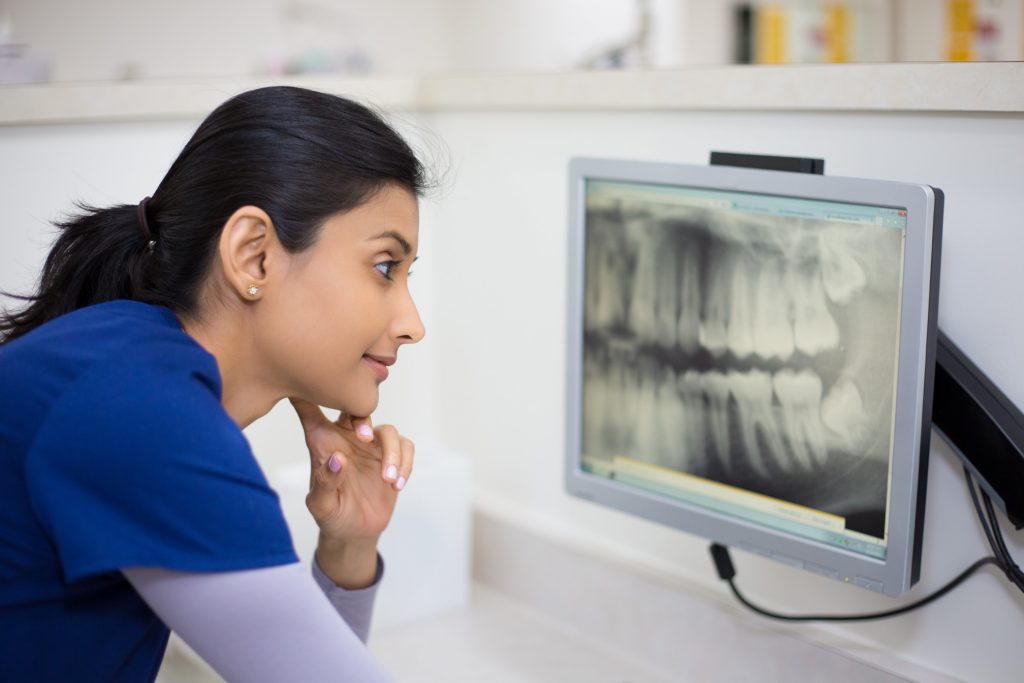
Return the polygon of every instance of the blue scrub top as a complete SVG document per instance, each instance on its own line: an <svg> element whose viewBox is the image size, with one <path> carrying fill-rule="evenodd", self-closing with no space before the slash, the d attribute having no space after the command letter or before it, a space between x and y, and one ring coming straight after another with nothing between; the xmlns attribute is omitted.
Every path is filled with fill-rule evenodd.
<svg viewBox="0 0 1024 683"><path fill-rule="evenodd" d="M297 562L278 499L253 456L243 433L221 407L221 378L214 358L186 334L171 310L125 299L87 307L60 317L0 347L0 679L7 681L153 681L160 665L170 632L118 571L122 568L146 566L197 572L233 570Z"/></svg>

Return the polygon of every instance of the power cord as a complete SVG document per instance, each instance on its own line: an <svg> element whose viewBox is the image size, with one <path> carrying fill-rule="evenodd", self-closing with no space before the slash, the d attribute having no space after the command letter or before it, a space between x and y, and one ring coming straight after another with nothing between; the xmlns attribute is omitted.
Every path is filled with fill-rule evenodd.
<svg viewBox="0 0 1024 683"><path fill-rule="evenodd" d="M1011 583L1024 592L1024 573L1011 557L1004 540L990 498L983 489L980 493L980 500L970 473L965 466L964 471L972 500L986 536L995 555L978 559L949 582L924 598L895 609L877 612L851 615L786 615L757 606L741 594L734 581L736 572L727 547L716 543L711 543L710 550L719 578L727 582L735 597L745 606L757 613L770 618L788 621L824 621L843 622L875 620L897 616L927 605L951 591L971 575L987 564L994 565L1004 572Z"/></svg>
<svg viewBox="0 0 1024 683"><path fill-rule="evenodd" d="M720 578L727 581L733 593L740 602L753 611L770 618L789 621L861 621L881 619L899 615L925 605L937 599L953 589L973 573L986 564L999 564L995 557L987 556L976 561L943 587L922 599L893 610L853 615L786 615L762 608L752 603L741 594L732 578L735 574L727 548L718 544L712 544L711 551L718 568ZM723 573L716 551L725 557L729 571Z"/></svg>
<svg viewBox="0 0 1024 683"><path fill-rule="evenodd" d="M971 498L983 529L997 560L997 564L1005 573L1009 581L1024 592L1024 573L1011 556L1003 538L990 497L984 490L980 490L981 502L976 489L976 485L969 470L964 466L964 472Z"/></svg>

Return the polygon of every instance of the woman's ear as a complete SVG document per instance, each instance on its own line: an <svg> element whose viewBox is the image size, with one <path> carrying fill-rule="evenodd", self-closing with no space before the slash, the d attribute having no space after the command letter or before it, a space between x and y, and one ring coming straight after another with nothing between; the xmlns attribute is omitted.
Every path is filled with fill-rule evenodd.
<svg viewBox="0 0 1024 683"><path fill-rule="evenodd" d="M279 246L272 222L268 214L258 207L247 205L236 210L222 228L218 250L218 254L229 288L243 300L254 301L259 299L267 281L269 265Z"/></svg>

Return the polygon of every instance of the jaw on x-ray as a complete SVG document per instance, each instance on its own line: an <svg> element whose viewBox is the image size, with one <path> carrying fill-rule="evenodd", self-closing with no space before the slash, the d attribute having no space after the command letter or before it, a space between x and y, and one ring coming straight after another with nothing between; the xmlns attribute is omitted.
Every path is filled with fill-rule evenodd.
<svg viewBox="0 0 1024 683"><path fill-rule="evenodd" d="M623 200L614 205L588 206L585 278L583 452L592 457L626 456L846 517L848 529L883 537L893 409L902 250L902 232L878 226L745 214Z"/></svg>

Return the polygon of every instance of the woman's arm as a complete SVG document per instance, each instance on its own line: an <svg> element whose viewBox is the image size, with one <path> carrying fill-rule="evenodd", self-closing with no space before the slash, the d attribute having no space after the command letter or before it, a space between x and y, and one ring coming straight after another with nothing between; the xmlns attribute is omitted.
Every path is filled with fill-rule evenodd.
<svg viewBox="0 0 1024 683"><path fill-rule="evenodd" d="M393 680L367 649L360 638L365 638L376 585L351 592L334 586L325 575L314 581L303 564L296 563L268 568L214 573L193 573L151 568L122 569L123 574L156 614L227 681L273 682L287 680L375 683ZM322 577L328 583L326 592L317 585Z"/></svg>
<svg viewBox="0 0 1024 683"><path fill-rule="evenodd" d="M373 607L377 589L382 578L384 569L383 561L378 552L376 556L376 562L372 582L367 587L358 589L347 589L336 583L322 568L318 557L314 556L312 564L312 575L317 585L337 611L361 641L365 643L368 637L373 611Z"/></svg>

